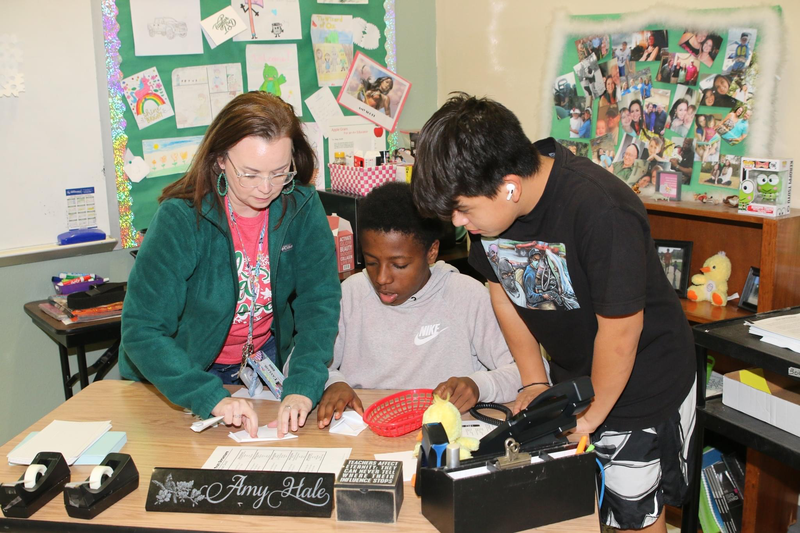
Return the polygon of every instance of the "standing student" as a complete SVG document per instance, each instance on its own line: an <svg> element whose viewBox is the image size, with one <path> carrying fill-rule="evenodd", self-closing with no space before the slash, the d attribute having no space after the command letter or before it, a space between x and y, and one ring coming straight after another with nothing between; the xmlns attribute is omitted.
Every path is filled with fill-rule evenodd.
<svg viewBox="0 0 800 533"><path fill-rule="evenodd" d="M433 213L469 230L473 242L469 262L488 279L492 304L525 386L514 406L515 412L547 389L547 376L540 357L539 342L551 357L551 376L554 383L590 374L596 397L578 420L575 434L589 434L604 467L607 491L600 512L604 523L622 530L666 531L663 505L681 505L687 494L686 466L694 423L695 389L695 358L692 334L678 298L662 271L650 231L646 209L633 191L620 180L584 158L576 158L550 138L531 144L514 114L497 102L461 94L451 97L421 130L412 185L415 202L424 214ZM546 303L517 303L502 280L499 264L490 257L493 245L499 247L501 260L513 260L515 250L525 243L538 243L548 260L540 276L535 277L533 291L546 296Z"/></svg>
<svg viewBox="0 0 800 533"><path fill-rule="evenodd" d="M363 407L353 388L404 389L431 388L442 398L447 397L463 413L480 401L513 402L521 385L519 371L505 342L490 303L489 293L481 283L441 261L436 262L442 225L439 220L422 218L414 206L409 185L404 183L388 183L373 190L359 205L359 237L365 262L365 270L345 280L342 285L341 317L327 387L318 408L317 418L320 427L325 427L334 418L339 419L347 406L363 414Z"/></svg>
<svg viewBox="0 0 800 533"><path fill-rule="evenodd" d="M243 356L261 350L286 376L277 422L279 435L298 429L322 394L337 328L341 292L331 231L318 196L310 182L314 171L314 154L291 107L279 98L261 91L237 95L210 124L186 176L164 189L159 208L149 228L130 275L122 322L121 376L150 382L171 401L204 418L223 415L225 423L246 428L252 437L258 433L258 418L249 400L232 398L222 384L236 383Z"/></svg>

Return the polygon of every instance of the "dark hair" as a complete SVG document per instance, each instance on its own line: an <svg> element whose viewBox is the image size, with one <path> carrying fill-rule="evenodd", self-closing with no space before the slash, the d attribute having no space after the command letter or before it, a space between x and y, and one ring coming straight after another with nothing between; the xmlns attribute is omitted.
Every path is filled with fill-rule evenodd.
<svg viewBox="0 0 800 533"><path fill-rule="evenodd" d="M359 203L358 218L358 226L359 238L367 229L384 233L397 232L411 236L427 251L435 241L441 237L442 231L442 222L435 218L426 218L421 215L414 205L411 188L407 183L399 182L389 182L374 189Z"/></svg>
<svg viewBox="0 0 800 533"><path fill-rule="evenodd" d="M502 104L487 98L477 98L462 92L454 93L448 100L424 125L418 138L412 184L414 202L422 214L449 220L457 205L456 199L461 196L494 198L505 176L513 174L523 177L533 176L539 170L541 162L539 153L525 134L517 117Z"/></svg>
<svg viewBox="0 0 800 533"><path fill-rule="evenodd" d="M214 119L205 134L186 174L180 179L164 188L158 202L173 198L185 199L201 214L203 198L213 193L218 209L224 209L222 198L216 193L216 182L221 171L218 161L234 146L246 137L255 136L271 141L286 137L291 139L293 156L297 175L295 179L298 185L307 185L315 174L314 153L302 130L300 122L294 113L292 106L278 97L264 91L254 91L239 95L229 102ZM291 195L281 195L282 206L285 212L286 203Z"/></svg>
<svg viewBox="0 0 800 533"><path fill-rule="evenodd" d="M677 115L677 110L680 104L686 104L687 106L687 112L688 110L688 100L684 98L679 98L681 99L676 100L673 104L671 115L672 119L673 118Z"/></svg>
<svg viewBox="0 0 800 533"><path fill-rule="evenodd" d="M388 76L378 77L371 85L371 90L377 90L384 94L386 94L381 88L383 81L388 80L390 81L390 86L389 90L392 90L394 82L392 77Z"/></svg>

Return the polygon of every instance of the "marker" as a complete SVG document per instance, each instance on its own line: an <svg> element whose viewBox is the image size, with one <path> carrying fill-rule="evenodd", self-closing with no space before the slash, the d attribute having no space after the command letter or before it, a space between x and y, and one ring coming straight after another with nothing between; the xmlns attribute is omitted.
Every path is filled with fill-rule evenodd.
<svg viewBox="0 0 800 533"><path fill-rule="evenodd" d="M587 435L583 435L580 440L576 450L576 455L584 453L588 441L588 437Z"/></svg>
<svg viewBox="0 0 800 533"><path fill-rule="evenodd" d="M86 275L76 278L69 279L64 281L59 285L65 286L84 282L93 280L94 276L90 275Z"/></svg>
<svg viewBox="0 0 800 533"><path fill-rule="evenodd" d="M589 453L595 450L595 446L592 444L591 444L586 448L585 452L588 453Z"/></svg>
<svg viewBox="0 0 800 533"><path fill-rule="evenodd" d="M76 278L84 276L90 276L95 277L95 274L91 273L76 273L66 272L62 272L58 274L58 277L62 279L69 279Z"/></svg>

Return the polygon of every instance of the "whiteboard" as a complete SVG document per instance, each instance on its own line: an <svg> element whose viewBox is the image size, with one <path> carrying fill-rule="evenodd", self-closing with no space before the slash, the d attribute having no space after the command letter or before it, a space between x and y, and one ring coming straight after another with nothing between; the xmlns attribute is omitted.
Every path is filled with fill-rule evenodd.
<svg viewBox="0 0 800 533"><path fill-rule="evenodd" d="M107 106L107 97L100 98L95 54L98 48L103 49L102 32L93 27L94 11L100 6L91 0L39 0L33 4L26 0L1 0L0 5L0 34L15 34L23 51L22 71L25 78L25 90L17 97L0 97L0 159L3 163L0 183L0 251L56 243L57 234L68 230L66 189L94 187L97 226L107 233L111 233L103 152L103 129L101 125L101 100Z"/></svg>

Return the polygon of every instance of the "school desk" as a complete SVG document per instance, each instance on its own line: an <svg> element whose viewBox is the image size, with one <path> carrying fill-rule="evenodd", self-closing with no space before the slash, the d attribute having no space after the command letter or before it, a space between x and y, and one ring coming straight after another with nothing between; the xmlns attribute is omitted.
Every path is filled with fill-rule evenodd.
<svg viewBox="0 0 800 533"><path fill-rule="evenodd" d="M66 325L43 312L39 307L40 302L45 304L46 300L41 300L24 304L24 310L31 318L34 324L58 344L65 399L70 399L73 395L73 387L78 381L83 389L89 385L89 376L95 373L95 381L101 380L117 362L120 337L120 330L121 318L112 318L89 322ZM85 346L92 344L104 342L113 341L112 346L90 366L87 366ZM75 347L77 353L78 373L73 374L70 369L68 349Z"/></svg>
<svg viewBox="0 0 800 533"><path fill-rule="evenodd" d="M188 428L194 419L180 408L170 403L150 385L126 381L108 380L93 383L0 448L0 482L15 482L25 471L25 466L9 466L4 457L30 432L40 430L53 420L92 421L111 420L113 431L127 432L127 443L120 452L131 455L140 475L139 488L93 519L87 521L70 518L66 513L62 495L58 495L28 520L0 518L0 529L27 529L59 531L98 530L99 526L119 526L128 531L152 528L146 531L226 531L235 532L271 530L289 532L335 530L354 532L392 531L398 532L436 531L420 512L420 503L409 482L404 486L404 498L398 523L393 525L365 523L337 522L335 518L312 518L148 512L144 509L152 468L157 467L201 468L216 446L237 446L227 435L231 429L221 425L198 434ZM357 437L333 435L317 428L316 409L298 433L299 438L286 441L255 444L265 446L352 448L351 459L374 459L373 453L408 451L414 448L415 433L396 438L380 437L367 428ZM537 530L555 533L598 533L598 518L596 514L544 527ZM268 422L277 414L278 402L255 401L260 424ZM396 391L358 391L365 407ZM87 479L93 466L72 466L71 473L73 482Z"/></svg>

